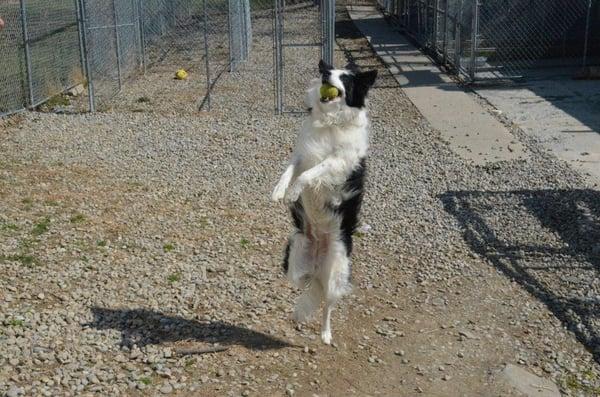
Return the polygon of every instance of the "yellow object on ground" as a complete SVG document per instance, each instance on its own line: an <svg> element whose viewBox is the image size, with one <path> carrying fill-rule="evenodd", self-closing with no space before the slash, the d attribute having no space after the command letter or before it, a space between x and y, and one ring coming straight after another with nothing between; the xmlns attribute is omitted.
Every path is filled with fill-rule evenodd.
<svg viewBox="0 0 600 397"><path fill-rule="evenodd" d="M180 80L184 80L187 79L188 75L188 73L183 69L178 69L175 75L176 79Z"/></svg>

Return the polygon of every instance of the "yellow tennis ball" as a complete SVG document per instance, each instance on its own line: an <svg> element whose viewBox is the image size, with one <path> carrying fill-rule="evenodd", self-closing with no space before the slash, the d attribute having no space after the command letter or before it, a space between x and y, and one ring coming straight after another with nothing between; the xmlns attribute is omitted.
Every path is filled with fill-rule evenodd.
<svg viewBox="0 0 600 397"><path fill-rule="evenodd" d="M336 98L339 94L339 90L335 87L331 85L326 83L321 86L320 91L321 99L328 99L330 100Z"/></svg>
<svg viewBox="0 0 600 397"><path fill-rule="evenodd" d="M177 69L176 75L175 73L176 78L180 80L184 80L188 77L188 73L183 69L179 69L178 71Z"/></svg>

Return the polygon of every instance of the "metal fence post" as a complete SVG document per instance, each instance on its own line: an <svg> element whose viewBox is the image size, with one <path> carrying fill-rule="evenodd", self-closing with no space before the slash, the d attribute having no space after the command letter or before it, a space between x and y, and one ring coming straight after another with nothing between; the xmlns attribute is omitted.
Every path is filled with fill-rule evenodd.
<svg viewBox="0 0 600 397"><path fill-rule="evenodd" d="M210 112L211 108L211 83L210 70L209 57L208 34L208 14L206 0L203 0L203 8L204 30L203 34L204 38L205 63L206 79L206 91L207 89L206 97L206 101L207 107Z"/></svg>
<svg viewBox="0 0 600 397"><path fill-rule="evenodd" d="M457 1L458 9L456 10L455 19L455 40L454 47L455 45L454 64L457 74L460 74L461 62L461 34L462 12L462 0Z"/></svg>
<svg viewBox="0 0 600 397"><path fill-rule="evenodd" d="M448 18L448 11L449 7L448 2L450 0L444 0L444 6L443 27L442 50L442 62L445 66L448 62L447 57L447 40Z"/></svg>
<svg viewBox="0 0 600 397"><path fill-rule="evenodd" d="M590 22L591 18L592 2L594 0L588 0L588 6L586 20L585 36L584 40L584 44L583 59L582 66L585 68L587 65L588 46L589 44Z"/></svg>
<svg viewBox="0 0 600 397"><path fill-rule="evenodd" d="M20 10L21 16L22 32L24 45L26 66L29 98L29 106L33 106L35 102L33 91L32 70L31 58L31 54L29 42L29 38L27 22L27 12L25 2L25 0L20 0Z"/></svg>
<svg viewBox="0 0 600 397"><path fill-rule="evenodd" d="M88 92L89 110L91 112L95 112L95 95L93 81L89 60L87 46L86 22L84 0L75 0L78 22L78 31L82 66L84 70L87 83Z"/></svg>
<svg viewBox="0 0 600 397"><path fill-rule="evenodd" d="M437 41L438 31L438 14L439 0L434 0L433 3L433 18L432 37L433 35L432 42L432 49L434 53L437 57L437 53L438 45L437 47L438 39Z"/></svg>
<svg viewBox="0 0 600 397"><path fill-rule="evenodd" d="M334 64L334 53L335 31L335 0L325 0L325 6L323 11L324 27L324 33L323 48L324 46L323 57L324 61L329 64Z"/></svg>
<svg viewBox="0 0 600 397"><path fill-rule="evenodd" d="M471 82L474 82L476 77L477 59L478 41L477 43L479 32L479 0L474 0L472 20L471 45L471 54L469 69L469 77Z"/></svg>
<svg viewBox="0 0 600 397"><path fill-rule="evenodd" d="M413 0L407 0L406 5L406 19L405 23L406 31L410 33L412 32L411 27L411 4Z"/></svg>
<svg viewBox="0 0 600 397"><path fill-rule="evenodd" d="M283 6L282 4L283 0L274 0L275 4L274 11L274 36L275 56L274 60L275 68L275 99L276 113L280 116L283 112L283 49L282 49L284 37L283 28L284 30L283 17Z"/></svg>
<svg viewBox="0 0 600 397"><path fill-rule="evenodd" d="M120 43L119 30L117 16L115 0L112 0L112 7L114 19L114 26L116 46L117 63L118 81L119 91L122 87L122 82L121 59L121 54Z"/></svg>
<svg viewBox="0 0 600 397"><path fill-rule="evenodd" d="M232 39L232 22L231 20L233 16L232 13L232 0L229 0L227 4L228 10L227 20L228 40L229 67L229 71L231 72L235 71L235 58L232 51L233 47Z"/></svg>
<svg viewBox="0 0 600 397"><path fill-rule="evenodd" d="M140 49L141 63L143 74L146 74L146 67L145 44L145 32L144 15L143 0L137 0L138 21L138 25L140 45Z"/></svg>

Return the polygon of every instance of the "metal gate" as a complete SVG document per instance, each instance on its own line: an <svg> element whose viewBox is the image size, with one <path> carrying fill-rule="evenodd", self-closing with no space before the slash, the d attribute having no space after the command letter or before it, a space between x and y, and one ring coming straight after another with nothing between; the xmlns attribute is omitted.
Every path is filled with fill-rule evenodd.
<svg viewBox="0 0 600 397"><path fill-rule="evenodd" d="M288 98L287 86L293 78L305 79L305 74L297 70L292 73L287 72L296 65L293 58L309 56L315 60L315 68L319 58L333 65L333 55L335 39L335 0L315 0L302 2L290 0L275 0L274 19L274 71L275 109L278 114L287 113L301 113L305 112L301 103L301 96L294 93L294 99ZM306 30L298 31L294 28L295 23L306 18L311 18L314 25L314 32L307 32Z"/></svg>

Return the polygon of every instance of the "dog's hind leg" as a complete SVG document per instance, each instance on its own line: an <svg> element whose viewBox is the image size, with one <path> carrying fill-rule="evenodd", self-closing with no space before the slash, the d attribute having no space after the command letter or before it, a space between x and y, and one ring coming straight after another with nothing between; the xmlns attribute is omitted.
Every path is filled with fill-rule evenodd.
<svg viewBox="0 0 600 397"><path fill-rule="evenodd" d="M306 224L306 230L307 234L301 233L294 234L290 240L289 246L287 275L292 284L299 288L304 289L296 304L294 312L294 320L298 322L303 322L311 318L314 312L319 308L323 293L323 288L319 280L315 277L316 255L316 244L312 235L310 225Z"/></svg>
<svg viewBox="0 0 600 397"><path fill-rule="evenodd" d="M331 344L332 339L331 326L331 314L335 304L335 302L326 301L325 306L323 310L323 314L321 332L321 338L323 342L328 345Z"/></svg>
<svg viewBox="0 0 600 397"><path fill-rule="evenodd" d="M340 240L332 240L328 246L328 251L319 273L319 278L323 287L323 295L325 302L323 313L321 332L321 339L326 344L330 344L332 339L331 328L331 314L334 307L338 300L351 291L350 279L350 263L345 246Z"/></svg>
<svg viewBox="0 0 600 397"><path fill-rule="evenodd" d="M308 287L301 295L296 303L293 317L296 322L304 322L310 319L320 306L323 294L321 285L317 279L312 279Z"/></svg>
<svg viewBox="0 0 600 397"><path fill-rule="evenodd" d="M285 270L288 279L292 284L298 288L306 288L312 278L314 271L314 263L311 259L311 242L304 233L296 232L290 236L284 262L284 268L287 266Z"/></svg>

